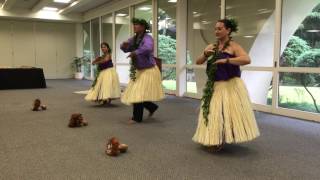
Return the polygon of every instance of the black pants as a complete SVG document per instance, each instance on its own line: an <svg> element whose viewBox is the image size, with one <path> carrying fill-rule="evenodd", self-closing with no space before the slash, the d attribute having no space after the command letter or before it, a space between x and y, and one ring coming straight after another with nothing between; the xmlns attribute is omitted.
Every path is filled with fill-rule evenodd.
<svg viewBox="0 0 320 180"><path fill-rule="evenodd" d="M132 120L136 121L137 122L142 122L143 116L143 109L145 108L151 113L155 112L158 107L159 106L154 103L147 101L146 102L136 103L133 104L133 115Z"/></svg>

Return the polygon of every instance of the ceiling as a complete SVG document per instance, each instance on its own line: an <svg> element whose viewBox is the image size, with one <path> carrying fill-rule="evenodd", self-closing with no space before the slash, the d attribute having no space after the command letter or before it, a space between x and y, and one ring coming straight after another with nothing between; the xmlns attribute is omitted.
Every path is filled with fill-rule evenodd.
<svg viewBox="0 0 320 180"><path fill-rule="evenodd" d="M90 10L105 4L110 3L117 0L71 0L67 3L62 3L54 2L57 0L0 0L0 18L3 17L8 17L12 16L14 18L18 18L20 13L20 16L29 17L33 17L32 13L33 14L44 10L42 9L45 7L57 8L55 9L50 12L55 11L59 14L65 16L79 14L81 15ZM26 15L28 13L31 15Z"/></svg>

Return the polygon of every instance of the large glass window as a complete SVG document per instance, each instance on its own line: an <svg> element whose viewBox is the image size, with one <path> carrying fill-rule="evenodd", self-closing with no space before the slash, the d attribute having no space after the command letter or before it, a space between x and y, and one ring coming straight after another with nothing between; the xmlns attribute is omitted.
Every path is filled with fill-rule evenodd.
<svg viewBox="0 0 320 180"><path fill-rule="evenodd" d="M242 71L242 75L241 77L244 81L246 85L252 103L263 105L271 105L272 101L272 82L270 79L271 77L271 80L273 76L273 72L263 71Z"/></svg>
<svg viewBox="0 0 320 180"><path fill-rule="evenodd" d="M100 33L99 22L99 18L95 18L95 19L91 21L91 30L92 50L93 55L92 59L93 61L96 57L100 56ZM92 66L93 75L95 78L97 66Z"/></svg>
<svg viewBox="0 0 320 180"><path fill-rule="evenodd" d="M187 64L195 64L196 59L202 52L205 47L210 43L215 43L214 28L215 23L220 17L220 0L188 0L188 29L187 27L188 32L187 59Z"/></svg>
<svg viewBox="0 0 320 180"><path fill-rule="evenodd" d="M90 33L90 22L85 22L87 23L83 23L83 51L83 55L90 59L91 59L91 53L90 44L91 40ZM91 66L88 62L88 64L84 64L84 74L85 78L90 78L91 76Z"/></svg>
<svg viewBox="0 0 320 180"><path fill-rule="evenodd" d="M202 53L204 48L210 43L215 43L214 28L215 23L220 17L220 6L221 0L188 0L188 16L187 49L187 54L186 65L194 65L197 57ZM186 87L188 93L196 93L201 95L207 78L203 67L195 67L193 68L187 69L186 73L187 79L187 89Z"/></svg>
<svg viewBox="0 0 320 180"><path fill-rule="evenodd" d="M124 63L129 64L129 60L127 58L127 54L123 52L120 48L120 46L122 42L127 40L130 36L129 31L130 20L129 19L129 12L128 8L121 10L116 12L115 15L116 15L115 20L115 26L116 44L116 59L117 63Z"/></svg>
<svg viewBox="0 0 320 180"><path fill-rule="evenodd" d="M158 57L162 59L163 59L163 64L176 64L176 29L175 8L174 6L174 10L169 5L169 10L159 8L158 25ZM166 14L168 10L168 13L173 13L171 14ZM168 4L167 0L165 2Z"/></svg>
<svg viewBox="0 0 320 180"><path fill-rule="evenodd" d="M280 66L287 67L320 67L320 3L316 1L312 0L301 1L294 1L284 0L283 4L282 23L281 46L281 51Z"/></svg>
<svg viewBox="0 0 320 180"><path fill-rule="evenodd" d="M165 0L158 0L158 57L162 60L162 64L176 64L176 3ZM162 73L163 79L162 83L165 89L172 90L176 90L176 68L172 67L163 68Z"/></svg>
<svg viewBox="0 0 320 180"><path fill-rule="evenodd" d="M275 6L275 0L264 1L248 0L226 0L226 18L233 18L238 21L239 25L239 32L234 34L234 40L238 42L249 54L251 58L251 63L249 66L265 66L271 67L273 66L274 48L274 42L275 18L274 14Z"/></svg>
<svg viewBox="0 0 320 180"><path fill-rule="evenodd" d="M126 8L115 12L115 31L116 43L115 41L116 46L115 48L116 58L115 60L117 64L122 64L122 67L117 66L117 71L119 75L120 79L120 83L124 83L124 84L128 83L128 78L121 78L122 77L128 77L129 61L128 57L127 59L128 53L124 53L120 48L120 46L122 42L127 40L130 36L129 31L130 22L129 15L129 10L130 9ZM127 65L123 65L124 64L128 64Z"/></svg>
<svg viewBox="0 0 320 180"><path fill-rule="evenodd" d="M91 32L92 38L91 38L92 40L92 44L93 56L95 57L100 56L100 35L99 22L99 18L97 18L93 20L92 19L91 26L92 34Z"/></svg>
<svg viewBox="0 0 320 180"><path fill-rule="evenodd" d="M238 0L226 0L226 17L235 19L239 25L239 31L233 35L233 39L245 49L251 58L251 64L246 66L265 67L274 67L274 52L275 18L274 14L275 6L275 1ZM272 72L254 71L242 71L242 78L245 82L248 88L250 97L253 103L264 105L271 105L272 95L272 79L273 75ZM259 86L256 86L258 82Z"/></svg>
<svg viewBox="0 0 320 180"><path fill-rule="evenodd" d="M140 18L144 19L150 24L150 28L153 28L151 27L152 23L152 19L153 15L152 10L152 1L150 0L148 0L144 2L134 6L134 17L136 18ZM152 33L152 29L150 29L150 33L151 31ZM149 34L152 35L151 33Z"/></svg>
<svg viewBox="0 0 320 180"><path fill-rule="evenodd" d="M114 48L113 45L113 34L112 30L113 32L112 26L113 22L113 18L112 14L109 14L102 17L102 40L103 42L107 42L112 50L112 52Z"/></svg>
<svg viewBox="0 0 320 180"><path fill-rule="evenodd" d="M175 89L176 91L176 68L174 67L163 67L162 70L162 84L165 89L174 91Z"/></svg>
<svg viewBox="0 0 320 180"><path fill-rule="evenodd" d="M186 76L187 82L187 91L188 93L192 93L199 94L201 97L202 95L203 89L205 85L207 77L204 68L198 68L196 69L187 69L187 78Z"/></svg>
<svg viewBox="0 0 320 180"><path fill-rule="evenodd" d="M316 73L280 73L280 75L279 96L278 103L279 101L279 107L287 108L318 113L320 113L320 89L319 85L320 79L320 74Z"/></svg>
<svg viewBox="0 0 320 180"><path fill-rule="evenodd" d="M282 10L281 47L281 54L279 63L280 67L305 67L305 72L296 73L290 72L284 72L279 74L279 97L278 101L279 107L319 113L320 105L319 106L320 96L320 75L316 73L307 73L309 68L319 68L320 66L320 5L319 1L309 0L303 1L294 1L284 0Z"/></svg>
<svg viewBox="0 0 320 180"><path fill-rule="evenodd" d="M130 66L126 65L117 65L116 67L117 71L119 74L119 80L121 84L127 84L129 81L129 72Z"/></svg>

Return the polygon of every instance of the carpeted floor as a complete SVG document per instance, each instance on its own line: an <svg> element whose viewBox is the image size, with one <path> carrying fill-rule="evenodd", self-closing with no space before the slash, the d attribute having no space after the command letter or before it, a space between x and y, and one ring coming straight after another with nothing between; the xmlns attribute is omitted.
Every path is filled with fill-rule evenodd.
<svg viewBox="0 0 320 180"><path fill-rule="evenodd" d="M131 107L121 104L119 100L112 101L113 106L98 106L83 100L84 95L72 92L87 90L91 83L87 81L65 80L47 80L48 89L16 90L0 90L0 179L8 180L67 179L95 179L148 180L161 179L166 180L173 179L177 180L242 179L253 179L257 180L272 179L286 180L299 179L320 179L320 124L257 112L256 115L261 132L261 137L252 142L238 145L227 145L223 151L218 153L212 153L191 140L196 127L199 104L198 100L168 96L165 100L159 103L160 109L155 114L153 118L147 119L142 124L128 125L127 121L131 115ZM104 154L106 140L112 136L117 136L120 141L129 145L129 151L117 157L110 157ZM67 127L71 113L80 112L89 122L89 126L77 129L71 129ZM36 98L40 98L48 107L48 111L36 112L31 112L32 101Z"/></svg>

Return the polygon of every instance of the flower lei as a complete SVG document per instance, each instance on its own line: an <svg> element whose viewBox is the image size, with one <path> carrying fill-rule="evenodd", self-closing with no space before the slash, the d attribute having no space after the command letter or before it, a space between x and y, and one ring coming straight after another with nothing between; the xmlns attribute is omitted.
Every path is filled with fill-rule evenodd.
<svg viewBox="0 0 320 180"><path fill-rule="evenodd" d="M130 57L132 58L130 62L130 79L133 81L137 80L136 79L136 69L137 71L136 64L136 57L134 56L135 57ZM141 37L142 38L138 38L138 35L136 35L134 36L134 40L132 49L134 50L138 49L139 46L144 37L144 33Z"/></svg>
<svg viewBox="0 0 320 180"><path fill-rule="evenodd" d="M203 103L202 106L203 116L205 119L204 123L205 123L206 127L208 123L208 119L210 104L211 99L214 92L215 74L217 69L217 65L215 64L213 64L221 55L224 50L230 45L231 37L230 37L228 41L224 44L223 48L219 51L219 45L218 41L214 46L215 46L213 55L211 57L207 62L207 64L206 73L208 78L204 89L203 91L203 95L201 99Z"/></svg>

